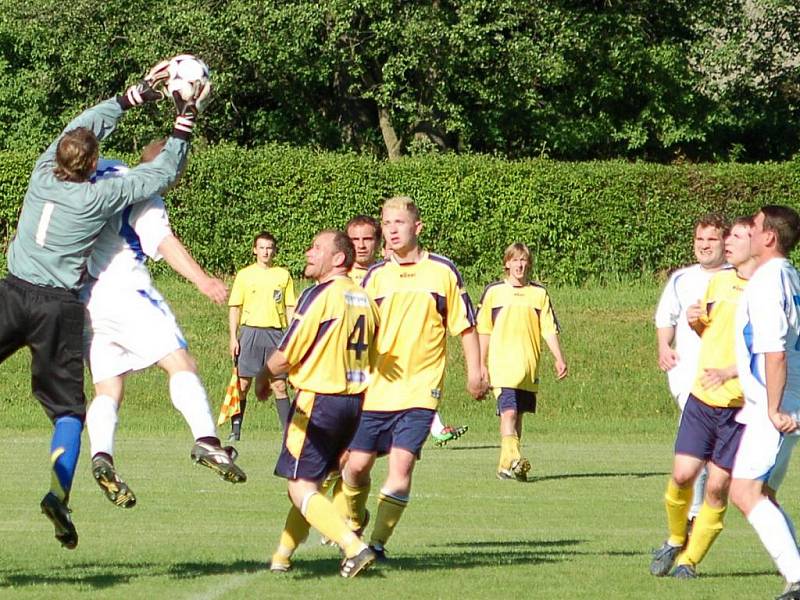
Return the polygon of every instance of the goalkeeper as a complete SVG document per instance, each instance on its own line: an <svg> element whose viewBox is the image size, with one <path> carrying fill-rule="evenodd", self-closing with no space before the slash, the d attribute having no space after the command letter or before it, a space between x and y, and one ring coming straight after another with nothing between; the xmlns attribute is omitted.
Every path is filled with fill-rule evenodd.
<svg viewBox="0 0 800 600"><path fill-rule="evenodd" d="M185 162L198 105L208 96L210 88L197 89L190 102L176 101L178 112L172 136L156 159L131 170L128 176L91 183L89 179L97 165L100 141L112 133L125 111L143 103L162 99L167 78L167 61L155 66L141 82L130 87L123 95L103 101L74 119L36 161L22 205L19 222L7 255L8 275L0 283L0 363L24 345L31 350L32 391L53 424L51 448L51 487L41 502L42 513L54 524L56 539L67 549L77 547L78 538L68 507L70 491L80 450L80 438L85 416L82 340L84 324L84 309L77 295L93 243L110 216L130 205L161 193L176 181Z"/></svg>

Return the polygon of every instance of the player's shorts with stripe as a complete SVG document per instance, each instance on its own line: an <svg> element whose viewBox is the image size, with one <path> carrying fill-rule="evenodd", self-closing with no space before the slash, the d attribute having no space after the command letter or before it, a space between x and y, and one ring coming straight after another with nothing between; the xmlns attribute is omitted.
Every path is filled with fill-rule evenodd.
<svg viewBox="0 0 800 600"><path fill-rule="evenodd" d="M313 481L322 481L331 471L338 470L340 456L347 448L358 425L364 394L348 395L330 395L298 390L290 410L288 426L284 435L283 445L274 471L275 475L290 479L303 479Z"/></svg>
<svg viewBox="0 0 800 600"><path fill-rule="evenodd" d="M732 470L743 427L734 419L740 408L724 408L709 406L690 394L681 417L675 444L675 454L684 454L703 460L712 462L721 468L728 470Z"/></svg>
<svg viewBox="0 0 800 600"><path fill-rule="evenodd" d="M499 417L504 411L512 410L518 413L526 413L524 412L536 413L537 400L535 392L512 388L502 388L497 398L497 404L496 413Z"/></svg>
<svg viewBox="0 0 800 600"><path fill-rule="evenodd" d="M752 411L750 421L745 425L732 473L733 477L739 479L757 480L768 482L773 489L777 490L784 478L793 449L798 440L798 435L783 435L776 429L769 418L766 409L756 417L756 411Z"/></svg>
<svg viewBox="0 0 800 600"><path fill-rule="evenodd" d="M364 411L355 435L350 445L350 449L366 452L376 452L378 456L387 455L392 448L405 449L421 459L421 450L430 432L430 428L435 414L435 410L420 408L412 408L404 410L388 412L382 411Z"/></svg>
<svg viewBox="0 0 800 600"><path fill-rule="evenodd" d="M121 290L115 287L95 284L86 287L81 294L88 311L84 343L93 380L97 382L132 371L147 368L177 350L188 348L185 339L168 304L155 288Z"/></svg>
<svg viewBox="0 0 800 600"><path fill-rule="evenodd" d="M84 379L82 336L84 327L84 308L76 294L64 289L35 285L9 274L6 278L0 281L0 363L25 345L31 349L31 373L32 391L51 420L65 416L74 416L83 420L85 414Z"/></svg>
<svg viewBox="0 0 800 600"><path fill-rule="evenodd" d="M238 374L242 377L256 377L264 366L270 356L277 348L283 335L283 330L276 328L266 327L253 327L244 325L240 328L239 341L239 353L237 361ZM286 379L286 373L275 377L277 379Z"/></svg>

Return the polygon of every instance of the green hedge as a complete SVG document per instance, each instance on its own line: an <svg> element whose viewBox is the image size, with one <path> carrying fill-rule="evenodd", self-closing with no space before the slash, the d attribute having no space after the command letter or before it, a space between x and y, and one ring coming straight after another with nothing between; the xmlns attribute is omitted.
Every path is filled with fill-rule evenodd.
<svg viewBox="0 0 800 600"><path fill-rule="evenodd" d="M218 273L230 274L249 262L252 235L266 228L278 237L281 261L299 275L304 261L303 252L315 232L324 227L341 226L354 214L364 212L378 216L382 198L394 194L409 194L419 203L425 224L422 237L426 246L452 258L471 281L481 284L499 275L502 251L508 243L521 239L535 251L534 275L545 282L571 283L645 276L649 277L691 260L691 224L698 215L713 210L732 216L748 213L765 203L784 203L800 207L800 161L757 165L724 164L668 166L617 161L577 163L536 160L513 162L485 156L434 155L406 159L394 164L356 155L323 153L280 146L245 149L227 144L195 151L180 185L167 196L173 227L203 266ZM6 241L12 232L34 156L0 152L0 233Z"/></svg>

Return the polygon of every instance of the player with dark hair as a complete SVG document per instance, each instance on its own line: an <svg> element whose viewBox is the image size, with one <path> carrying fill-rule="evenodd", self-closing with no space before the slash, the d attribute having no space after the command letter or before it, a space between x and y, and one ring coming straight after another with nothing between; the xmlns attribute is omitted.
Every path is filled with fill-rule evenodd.
<svg viewBox="0 0 800 600"><path fill-rule="evenodd" d="M285 430L290 404L285 373L267 380L263 379L263 365L277 346L292 315L296 301L293 280L288 270L273 264L277 248L276 238L269 232L263 231L255 236L252 251L256 258L255 263L242 269L236 274L229 299L229 345L232 358L236 361L240 388L240 412L232 416L230 440L239 440L247 403L247 395L254 377L256 398L262 401L269 397L270 389L274 392L279 424Z"/></svg>
<svg viewBox="0 0 800 600"><path fill-rule="evenodd" d="M80 449L80 438L85 416L82 340L84 325L84 308L77 296L92 245L110 216L126 207L162 192L177 180L187 156L190 138L197 114L211 89L205 86L187 101L176 100L177 115L172 135L153 162L137 166L126 176L92 183L90 179L98 160L99 142L112 133L125 111L142 103L162 99L165 94L163 88L168 77L166 61L155 66L141 82L130 87L125 94L102 102L75 118L37 160L24 199L17 229L8 251L8 275L0 284L0 362L25 345L32 351L32 391L54 425L51 448L52 486L41 502L42 511L54 525L56 539L65 547L71 549L77 547L78 537L67 505Z"/></svg>
<svg viewBox="0 0 800 600"><path fill-rule="evenodd" d="M290 569L292 553L308 534L309 524L340 547L345 555L340 572L343 577L353 577L375 561L375 555L348 525L342 516L320 490L320 485L330 471L338 468L339 459L357 428L362 408L364 390L369 380L374 360L373 343L378 317L377 307L364 290L354 284L347 275L355 256L353 245L344 233L336 230L322 230L315 238L306 255L305 275L317 283L301 295L293 318L278 348L267 361L266 370L272 375L288 372L290 381L297 390L275 474L288 479L288 491L292 503L278 547L272 558L270 570L280 572Z"/></svg>

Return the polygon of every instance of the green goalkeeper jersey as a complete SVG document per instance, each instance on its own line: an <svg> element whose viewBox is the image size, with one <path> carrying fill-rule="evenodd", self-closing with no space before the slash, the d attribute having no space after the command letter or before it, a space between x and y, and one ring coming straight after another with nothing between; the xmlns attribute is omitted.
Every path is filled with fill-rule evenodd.
<svg viewBox="0 0 800 600"><path fill-rule="evenodd" d="M164 149L154 161L132 168L125 176L78 183L58 180L54 174L56 151L60 139L66 132L79 127L89 128L101 140L112 132L123 112L117 100L112 98L85 111L66 126L62 133L37 160L24 199L16 234L9 247L7 262L9 272L18 278L34 284L75 290L80 284L92 246L100 231L111 215L131 204L142 201L162 192L176 181L188 153L189 142L173 137L169 138Z"/></svg>

